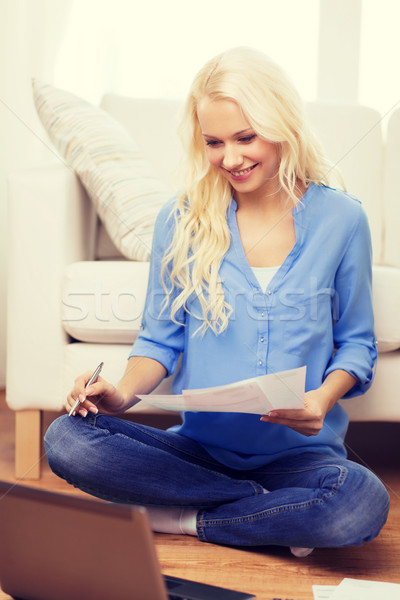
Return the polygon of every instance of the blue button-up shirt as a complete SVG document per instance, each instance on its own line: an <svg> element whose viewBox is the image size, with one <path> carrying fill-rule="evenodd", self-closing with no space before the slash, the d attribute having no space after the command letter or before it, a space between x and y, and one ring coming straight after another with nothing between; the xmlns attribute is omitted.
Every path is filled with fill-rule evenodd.
<svg viewBox="0 0 400 600"><path fill-rule="evenodd" d="M293 208L296 239L295 245L271 281L266 291L262 290L246 258L239 234L236 218L237 203L232 200L227 217L232 241L220 267L220 276L226 299L233 309L227 329L218 335L208 329L204 335L196 331L201 324L202 313L198 299L193 294L188 303L188 311L180 310L178 317L181 324L171 322L168 309L160 315L164 292L160 279L161 257L173 238L174 219L168 217L174 204L170 202L160 211L155 228L147 296L141 329L130 356L146 356L161 362L170 374L175 371L181 352L182 360L173 385L173 392L180 394L181 390L221 385L256 376L307 365L306 391L318 388L328 373L337 369L344 369L358 380L346 397L363 394L371 384L377 354L373 318L371 282L371 241L367 219L359 201L348 194L328 187L311 184L298 206ZM197 440L213 457L234 468L251 469L290 454L308 450L346 456L343 442L349 418L338 403L326 416L323 428L317 436L307 437L284 426L262 422L257 415L234 413L214 413L186 412L183 416L183 424L174 428L182 434Z"/></svg>

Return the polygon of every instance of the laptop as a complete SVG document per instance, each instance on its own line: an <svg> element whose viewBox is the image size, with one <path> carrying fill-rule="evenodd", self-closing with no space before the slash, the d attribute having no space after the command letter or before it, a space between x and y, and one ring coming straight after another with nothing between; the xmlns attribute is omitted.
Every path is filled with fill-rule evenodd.
<svg viewBox="0 0 400 600"><path fill-rule="evenodd" d="M22 600L246 600L253 599L254 595L195 582L161 574L152 533L145 508L137 506L104 503L95 500L58 494L0 481L0 586L5 593Z"/></svg>

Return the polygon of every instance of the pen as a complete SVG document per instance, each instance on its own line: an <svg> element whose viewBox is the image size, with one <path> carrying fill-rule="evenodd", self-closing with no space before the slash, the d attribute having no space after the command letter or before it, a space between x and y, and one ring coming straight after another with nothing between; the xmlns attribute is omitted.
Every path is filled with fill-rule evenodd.
<svg viewBox="0 0 400 600"><path fill-rule="evenodd" d="M85 389L95 382L101 371L103 367L104 362L101 362L95 370L87 383L85 387ZM69 412L69 417L73 414L80 403L79 397L79 395L74 404Z"/></svg>

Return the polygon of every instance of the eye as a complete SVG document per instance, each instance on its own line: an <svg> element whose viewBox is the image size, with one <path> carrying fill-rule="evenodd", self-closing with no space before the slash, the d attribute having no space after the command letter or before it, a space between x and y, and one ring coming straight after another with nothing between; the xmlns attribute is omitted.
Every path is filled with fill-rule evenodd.
<svg viewBox="0 0 400 600"><path fill-rule="evenodd" d="M220 142L216 140L208 140L210 141L206 141L206 145L210 147L215 147L221 143L222 142Z"/></svg>
<svg viewBox="0 0 400 600"><path fill-rule="evenodd" d="M249 143L253 141L256 137L256 134L251 134L251 135L240 137L238 141L242 143Z"/></svg>

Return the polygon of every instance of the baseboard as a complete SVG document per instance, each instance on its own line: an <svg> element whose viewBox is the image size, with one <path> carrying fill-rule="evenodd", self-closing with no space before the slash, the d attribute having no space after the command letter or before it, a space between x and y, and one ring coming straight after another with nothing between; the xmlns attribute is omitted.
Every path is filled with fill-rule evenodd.
<svg viewBox="0 0 400 600"><path fill-rule="evenodd" d="M345 440L349 458L372 468L376 465L381 464L398 468L399 462L399 458L400 422L350 422L348 432Z"/></svg>

